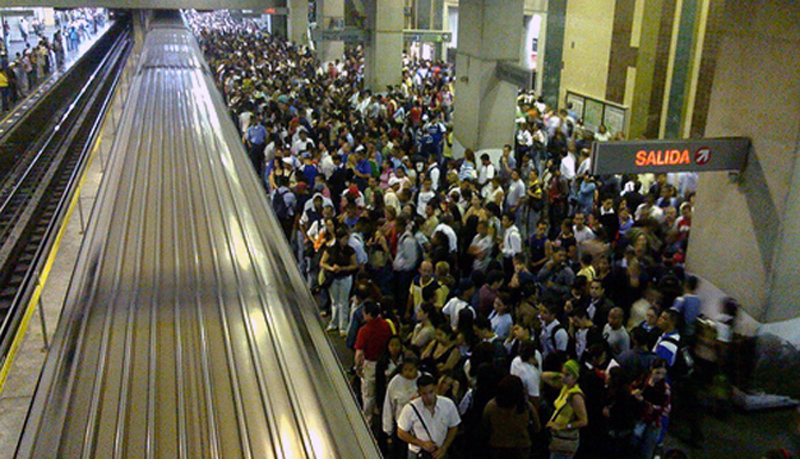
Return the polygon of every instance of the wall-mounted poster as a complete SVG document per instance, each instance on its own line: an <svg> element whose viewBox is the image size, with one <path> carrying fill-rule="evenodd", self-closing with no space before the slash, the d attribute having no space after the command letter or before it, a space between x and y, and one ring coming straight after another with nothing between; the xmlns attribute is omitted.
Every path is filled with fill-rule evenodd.
<svg viewBox="0 0 800 459"><path fill-rule="evenodd" d="M625 110L612 106L606 104L603 123L606 127L608 132L614 135L625 130Z"/></svg>
<svg viewBox="0 0 800 459"><path fill-rule="evenodd" d="M598 127L603 121L603 113L604 103L590 99L586 99L584 113L584 123L586 128L596 133Z"/></svg>

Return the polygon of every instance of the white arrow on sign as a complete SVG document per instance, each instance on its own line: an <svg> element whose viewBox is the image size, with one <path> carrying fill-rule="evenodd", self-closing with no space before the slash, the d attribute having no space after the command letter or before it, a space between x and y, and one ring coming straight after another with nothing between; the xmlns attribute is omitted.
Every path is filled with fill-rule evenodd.
<svg viewBox="0 0 800 459"><path fill-rule="evenodd" d="M709 148L705 147L698 150L695 155L695 163L699 165L704 165L710 160L710 156L711 152Z"/></svg>

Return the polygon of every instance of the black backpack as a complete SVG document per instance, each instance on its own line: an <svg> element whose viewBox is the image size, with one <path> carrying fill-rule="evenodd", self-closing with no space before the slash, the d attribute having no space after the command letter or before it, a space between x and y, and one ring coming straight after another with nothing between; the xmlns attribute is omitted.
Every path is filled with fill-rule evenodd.
<svg viewBox="0 0 800 459"><path fill-rule="evenodd" d="M288 190L281 191L280 189L273 195L272 203L273 209L278 219L282 220L291 217L291 210L287 204L284 197Z"/></svg>
<svg viewBox="0 0 800 459"><path fill-rule="evenodd" d="M694 371L694 357L692 356L691 349L687 346L682 346L680 342L673 337L664 337L661 341L676 344L677 348L674 364L669 369L669 375L674 379L686 378L692 375Z"/></svg>

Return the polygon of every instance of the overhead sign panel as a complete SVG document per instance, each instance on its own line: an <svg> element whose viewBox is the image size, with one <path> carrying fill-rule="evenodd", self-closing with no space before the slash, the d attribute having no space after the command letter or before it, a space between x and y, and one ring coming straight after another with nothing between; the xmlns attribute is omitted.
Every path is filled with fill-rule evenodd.
<svg viewBox="0 0 800 459"><path fill-rule="evenodd" d="M448 43L452 41L452 32L440 30L433 30L407 29L403 31L404 41L432 43L433 42L444 42Z"/></svg>
<svg viewBox="0 0 800 459"><path fill-rule="evenodd" d="M369 39L369 35L367 31L353 27L348 27L341 29L335 29L331 30L317 29L312 30L312 38L316 41L341 41L347 43L366 43Z"/></svg>
<svg viewBox="0 0 800 459"><path fill-rule="evenodd" d="M740 171L744 168L750 148L750 139L742 137L694 139L684 140L656 140L605 142L594 142L592 149L592 165L594 174L652 173L726 171Z"/></svg>

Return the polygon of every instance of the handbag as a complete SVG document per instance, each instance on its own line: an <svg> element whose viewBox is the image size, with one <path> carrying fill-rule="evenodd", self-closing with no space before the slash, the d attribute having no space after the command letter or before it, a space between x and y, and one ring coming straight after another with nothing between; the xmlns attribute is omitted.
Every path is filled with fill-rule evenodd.
<svg viewBox="0 0 800 459"><path fill-rule="evenodd" d="M562 431L551 433L551 439L549 447L550 451L569 454L573 454L577 451L579 443L579 431L575 428L574 430Z"/></svg>
<svg viewBox="0 0 800 459"><path fill-rule="evenodd" d="M549 446L549 450L553 452L563 453L569 455L573 454L577 451L579 443L579 429L573 429L552 432ZM568 400L561 408L555 412L551 418L551 420L556 419L560 413L569 402Z"/></svg>
<svg viewBox="0 0 800 459"><path fill-rule="evenodd" d="M416 407L411 403L409 403L412 408L417 416L420 420L430 440L433 441L430 433L424 421ZM416 459L433 459L433 454L425 450L426 449L421 449L416 455Z"/></svg>

